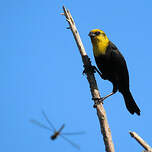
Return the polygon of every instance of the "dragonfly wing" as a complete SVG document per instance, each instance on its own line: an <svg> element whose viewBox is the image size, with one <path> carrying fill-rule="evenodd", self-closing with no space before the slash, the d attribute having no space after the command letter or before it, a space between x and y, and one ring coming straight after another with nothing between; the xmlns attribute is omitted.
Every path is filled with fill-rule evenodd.
<svg viewBox="0 0 152 152"><path fill-rule="evenodd" d="M30 120L30 122L42 128L46 129L50 131L54 131L52 130L48 127L42 124L36 120Z"/></svg>
<svg viewBox="0 0 152 152"><path fill-rule="evenodd" d="M50 126L54 131L55 133L56 130L54 126L49 120L47 116L43 110L42 113L46 120Z"/></svg>
<svg viewBox="0 0 152 152"><path fill-rule="evenodd" d="M80 135L85 134L85 131L80 131L82 132L77 132L65 133L61 133L61 135Z"/></svg>
<svg viewBox="0 0 152 152"><path fill-rule="evenodd" d="M80 149L79 145L78 145L74 143L70 140L64 136L60 134L60 138L61 137L69 143L74 147L80 150Z"/></svg>

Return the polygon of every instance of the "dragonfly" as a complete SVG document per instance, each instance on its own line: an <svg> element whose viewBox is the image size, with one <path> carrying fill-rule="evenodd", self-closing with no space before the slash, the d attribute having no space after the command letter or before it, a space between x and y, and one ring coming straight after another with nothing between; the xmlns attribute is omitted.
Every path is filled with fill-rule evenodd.
<svg viewBox="0 0 152 152"><path fill-rule="evenodd" d="M50 127L48 127L44 125L38 121L33 119L31 120L30 121L34 124L40 127L48 130L52 132L53 133L50 137L51 141L52 140L58 139L56 138L59 137L59 136L63 138L63 139L69 143L74 147L78 149L80 149L79 145L76 144L70 140L66 137L64 136L69 135L78 135L86 133L84 131L78 132L74 132L68 133L60 132L64 129L65 125L66 124L62 124L62 125L57 131L56 129L49 119L48 118L45 112L43 110L42 113L47 122L49 126Z"/></svg>

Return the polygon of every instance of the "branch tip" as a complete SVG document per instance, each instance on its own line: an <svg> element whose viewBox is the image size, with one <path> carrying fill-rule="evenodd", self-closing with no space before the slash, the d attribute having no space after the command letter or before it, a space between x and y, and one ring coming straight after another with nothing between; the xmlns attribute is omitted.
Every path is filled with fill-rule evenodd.
<svg viewBox="0 0 152 152"><path fill-rule="evenodd" d="M132 137L146 150L149 152L152 152L152 147L151 149L150 145L149 145L135 132L129 132L131 136Z"/></svg>
<svg viewBox="0 0 152 152"><path fill-rule="evenodd" d="M134 137L134 133L130 131L129 130L129 134L132 136L130 137Z"/></svg>

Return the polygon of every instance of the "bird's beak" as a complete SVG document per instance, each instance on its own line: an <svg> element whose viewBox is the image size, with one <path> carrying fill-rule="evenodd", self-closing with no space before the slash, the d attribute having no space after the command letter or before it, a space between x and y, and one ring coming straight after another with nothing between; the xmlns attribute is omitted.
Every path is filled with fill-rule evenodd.
<svg viewBox="0 0 152 152"><path fill-rule="evenodd" d="M96 33L91 32L88 34L88 36L93 37L97 36L94 34Z"/></svg>

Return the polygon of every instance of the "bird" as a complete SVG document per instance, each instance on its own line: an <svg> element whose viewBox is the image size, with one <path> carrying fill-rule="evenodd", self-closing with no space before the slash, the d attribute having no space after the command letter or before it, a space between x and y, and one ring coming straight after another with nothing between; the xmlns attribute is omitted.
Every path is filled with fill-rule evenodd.
<svg viewBox="0 0 152 152"><path fill-rule="evenodd" d="M111 93L103 98L104 99L114 94L118 91L122 94L125 102L126 107L131 114L137 113L135 114L140 115L140 110L135 101L131 93L129 86L129 75L127 65L125 59L121 53L118 49L109 39L105 33L105 32L99 29L94 29L89 32L89 36L91 40L93 48L93 52L94 56L98 69L96 67L96 71L100 74L101 78L105 80L109 80L113 85L113 89Z"/></svg>

